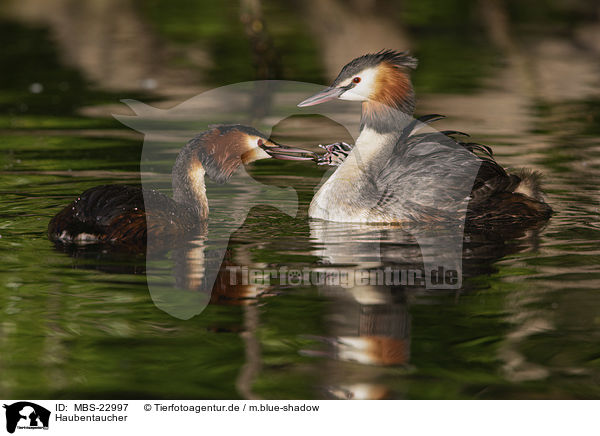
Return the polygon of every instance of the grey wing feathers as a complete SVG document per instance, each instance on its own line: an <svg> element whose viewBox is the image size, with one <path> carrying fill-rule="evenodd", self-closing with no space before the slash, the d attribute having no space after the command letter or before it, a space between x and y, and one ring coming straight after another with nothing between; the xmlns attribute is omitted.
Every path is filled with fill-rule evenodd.
<svg viewBox="0 0 600 436"><path fill-rule="evenodd" d="M399 219L433 219L433 217L461 217L467 209L471 217L478 214L489 206L489 199L495 196L518 192L524 175L509 174L494 159L492 150L487 146L472 142L462 142L454 135L469 136L460 132L452 130L427 132L422 131L429 123L444 118L440 115L434 114L421 117L410 122L403 130L391 158L373 178L380 198L374 208L382 213L398 215ZM539 189L538 177L533 173L527 173L528 189L534 198ZM490 211L485 209L485 215L489 217Z"/></svg>

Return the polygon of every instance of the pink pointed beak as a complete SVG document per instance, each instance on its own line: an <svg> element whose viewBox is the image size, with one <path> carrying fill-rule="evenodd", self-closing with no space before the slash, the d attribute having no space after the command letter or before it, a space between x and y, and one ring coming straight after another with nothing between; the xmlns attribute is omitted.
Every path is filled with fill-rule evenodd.
<svg viewBox="0 0 600 436"><path fill-rule="evenodd" d="M347 89L334 87L329 87L324 90L306 99L297 105L299 107L304 107L316 105L325 102L338 98Z"/></svg>
<svg viewBox="0 0 600 436"><path fill-rule="evenodd" d="M294 148L287 146L279 144L273 142L276 146L270 146L263 143L259 146L268 154L273 158L283 160L305 161L309 161L311 160L317 162L318 160L318 155L312 151L306 150L299 148Z"/></svg>

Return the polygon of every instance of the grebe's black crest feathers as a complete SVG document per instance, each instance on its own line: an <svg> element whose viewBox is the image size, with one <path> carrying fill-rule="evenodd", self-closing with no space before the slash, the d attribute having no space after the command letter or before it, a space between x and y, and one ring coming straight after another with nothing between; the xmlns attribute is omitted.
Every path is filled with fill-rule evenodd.
<svg viewBox="0 0 600 436"><path fill-rule="evenodd" d="M364 55L354 59L343 67L340 73L332 85L335 86L339 83L367 68L371 68L385 62L395 66L399 68L416 69L418 63L417 59L409 55L407 51L400 52L392 50L382 50L378 52Z"/></svg>
<svg viewBox="0 0 600 436"><path fill-rule="evenodd" d="M399 67L404 67L415 70L418 66L418 59L410 55L408 51L399 52L391 50L381 50L377 55L381 57L383 61L387 61Z"/></svg>
<svg viewBox="0 0 600 436"><path fill-rule="evenodd" d="M394 50L385 49L373 54L368 54L356 59L355 61L362 59L366 64L377 65L383 62L387 62L397 67L402 67L412 69L416 69L418 65L418 60L410 55L408 51L399 52Z"/></svg>

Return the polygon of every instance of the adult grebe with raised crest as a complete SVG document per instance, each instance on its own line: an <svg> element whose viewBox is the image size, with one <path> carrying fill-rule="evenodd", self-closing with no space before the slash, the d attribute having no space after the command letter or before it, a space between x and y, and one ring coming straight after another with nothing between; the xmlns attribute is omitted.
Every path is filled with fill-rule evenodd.
<svg viewBox="0 0 600 436"><path fill-rule="evenodd" d="M499 225L546 221L553 211L544 201L539 182L539 173L527 170L510 174L496 162L489 147L456 139L457 131L421 132L428 123L444 117L437 115L429 115L416 120L411 117L415 107L415 95L409 72L417 66L417 60L406 53L387 50L355 58L343 68L331 86L300 103L300 107L311 106L335 99L358 101L362 104L360 133L353 147L341 144L329 146L325 162L339 166L314 196L309 209L309 217L342 222L379 222L388 223L445 221L466 219L470 225ZM276 149L263 149L277 158Z"/></svg>

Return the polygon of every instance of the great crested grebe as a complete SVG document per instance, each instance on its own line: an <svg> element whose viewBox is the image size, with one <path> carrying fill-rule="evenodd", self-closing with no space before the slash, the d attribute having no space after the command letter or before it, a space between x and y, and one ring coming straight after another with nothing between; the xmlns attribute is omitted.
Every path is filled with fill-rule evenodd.
<svg viewBox="0 0 600 436"><path fill-rule="evenodd" d="M213 127L190 140L179 152L172 170L173 199L156 191L128 185L104 185L88 189L56 215L49 223L48 235L51 240L63 243L109 243L145 248L148 235L152 234L153 240L165 243L171 242L190 232L201 229L206 222L209 211L204 179L205 174L211 179L219 183L225 183L240 165L281 154L296 160L306 159L306 151L276 144L256 129L241 125L222 125ZM264 151L272 147L280 151L268 154ZM152 220L145 219L152 213Z"/></svg>
<svg viewBox="0 0 600 436"><path fill-rule="evenodd" d="M544 221L550 217L552 210L544 201L539 185L539 174L525 169L517 174L509 174L495 161L490 148L476 143L466 143L453 138L461 132L454 131L418 133L427 123L444 117L432 114L414 121L415 96L409 72L417 66L417 60L406 53L388 50L359 57L345 65L331 86L297 105L301 107L314 105L335 99L360 101L362 105L360 133L353 148L343 144L328 146L327 163L339 166L314 196L309 209L309 217L342 222L373 222L390 223L459 220L466 215L467 223L493 225ZM275 156L277 149L265 150Z"/></svg>

